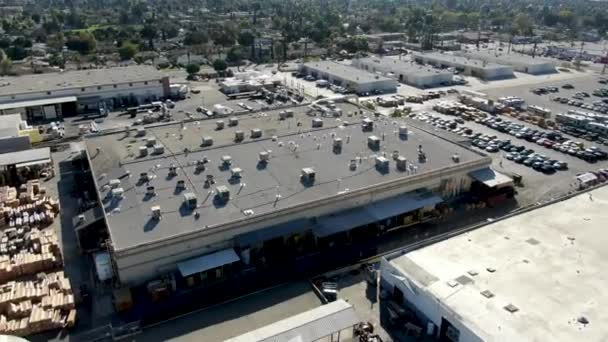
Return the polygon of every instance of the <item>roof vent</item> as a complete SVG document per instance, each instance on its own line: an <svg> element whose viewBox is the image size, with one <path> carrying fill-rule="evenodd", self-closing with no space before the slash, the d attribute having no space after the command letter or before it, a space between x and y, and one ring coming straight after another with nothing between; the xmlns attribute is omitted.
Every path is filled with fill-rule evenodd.
<svg viewBox="0 0 608 342"><path fill-rule="evenodd" d="M177 169L175 165L173 164L172 163L169 167L169 169L168 173L169 177L176 176L177 174Z"/></svg>
<svg viewBox="0 0 608 342"><path fill-rule="evenodd" d="M153 186L148 186L146 189L146 195L150 196L154 196L155 194L155 187Z"/></svg>
<svg viewBox="0 0 608 342"><path fill-rule="evenodd" d="M225 125L223 120L220 120L216 121L216 128L217 130L221 130L223 129Z"/></svg>
<svg viewBox="0 0 608 342"><path fill-rule="evenodd" d="M263 152L259 152L259 161L262 162L268 162L270 157L270 154L266 151L261 151Z"/></svg>
<svg viewBox="0 0 608 342"><path fill-rule="evenodd" d="M349 162L349 169L352 170L356 170L357 168L357 159L351 159Z"/></svg>
<svg viewBox="0 0 608 342"><path fill-rule="evenodd" d="M181 179L177 181L176 185L176 189L186 189L186 184L184 180Z"/></svg>
<svg viewBox="0 0 608 342"><path fill-rule="evenodd" d="M228 125L231 126L237 126L238 124L238 118L236 117L231 117L229 120Z"/></svg>
<svg viewBox="0 0 608 342"><path fill-rule="evenodd" d="M392 158L393 160L397 160L398 159L400 155L399 156L399 151L395 150L392 153Z"/></svg>
<svg viewBox="0 0 608 342"><path fill-rule="evenodd" d="M495 295L489 290L483 290L485 291L481 291L480 294L485 297L489 299L490 298L494 297Z"/></svg>
<svg viewBox="0 0 608 342"><path fill-rule="evenodd" d="M210 136L203 136L202 139L202 145L203 147L212 146L213 144L213 138Z"/></svg>
<svg viewBox="0 0 608 342"><path fill-rule="evenodd" d="M402 125L400 126L399 127L399 135L403 137L407 137L408 133L408 129L407 126L403 125Z"/></svg>
<svg viewBox="0 0 608 342"><path fill-rule="evenodd" d="M111 179L108 184L109 184L111 188L115 188L119 187L121 183L119 179Z"/></svg>
<svg viewBox="0 0 608 342"><path fill-rule="evenodd" d="M244 139L244 132L240 130L236 130L238 131L235 131L235 141L238 142L243 141Z"/></svg>
<svg viewBox="0 0 608 342"><path fill-rule="evenodd" d="M160 144L155 144L153 148L154 154L163 154L164 152L164 146Z"/></svg>
<svg viewBox="0 0 608 342"><path fill-rule="evenodd" d="M189 209L195 209L197 206L197 198L195 194L191 192L189 192L184 194L184 205Z"/></svg>
<svg viewBox="0 0 608 342"><path fill-rule="evenodd" d="M205 161L203 160L197 160L196 163L195 171L197 172L201 172L205 170Z"/></svg>
<svg viewBox="0 0 608 342"><path fill-rule="evenodd" d="M251 138L261 138L262 136L262 130L257 128L253 128L255 129L251 129Z"/></svg>
<svg viewBox="0 0 608 342"><path fill-rule="evenodd" d="M452 158L453 162L458 163L460 162L460 158L459 154L455 153L456 154L452 155Z"/></svg>
<svg viewBox="0 0 608 342"><path fill-rule="evenodd" d="M323 120L319 118L314 118L312 121L312 128L318 128L323 127Z"/></svg>
<svg viewBox="0 0 608 342"><path fill-rule="evenodd" d="M145 146L140 146L139 149L139 155L140 157L144 157L148 155L148 148Z"/></svg>
<svg viewBox="0 0 608 342"><path fill-rule="evenodd" d="M343 142L341 138L335 137L333 140L333 150L336 154L337 153L341 152L343 144Z"/></svg>
<svg viewBox="0 0 608 342"><path fill-rule="evenodd" d="M516 306L512 304L509 304L504 307L505 310L511 313L515 313L515 312L519 311L518 307L516 307Z"/></svg>
<svg viewBox="0 0 608 342"><path fill-rule="evenodd" d="M154 147L152 146L156 145L156 138L154 137L149 137L147 138L146 139L146 146L150 147Z"/></svg>
<svg viewBox="0 0 608 342"><path fill-rule="evenodd" d="M141 137L145 136L146 134L146 129L143 127L139 127L137 130L136 136Z"/></svg>
<svg viewBox="0 0 608 342"><path fill-rule="evenodd" d="M147 172L143 172L139 174L141 175L140 176L139 181L144 182L148 182L150 179L149 174Z"/></svg>
<svg viewBox="0 0 608 342"><path fill-rule="evenodd" d="M309 167L307 168L303 168L301 171L301 180L305 183L310 184L314 183L314 182L316 175L315 171L313 168Z"/></svg>
<svg viewBox="0 0 608 342"><path fill-rule="evenodd" d="M159 206L153 206L151 207L152 217L153 219L160 220L162 216L161 211L161 207Z"/></svg>

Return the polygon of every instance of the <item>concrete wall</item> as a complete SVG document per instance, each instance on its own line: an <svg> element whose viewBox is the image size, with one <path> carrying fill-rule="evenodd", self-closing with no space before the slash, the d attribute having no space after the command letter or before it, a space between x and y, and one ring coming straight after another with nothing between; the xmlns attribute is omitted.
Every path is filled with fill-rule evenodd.
<svg viewBox="0 0 608 342"><path fill-rule="evenodd" d="M138 100L143 101L147 97L163 98L169 96L169 91L168 78L147 81L127 83L100 85L81 88L59 89L48 92L31 92L14 95L0 94L0 103L6 103L22 101L46 99L71 96L76 96L77 98L96 97L103 99L107 99L125 97L129 97L132 93Z"/></svg>
<svg viewBox="0 0 608 342"><path fill-rule="evenodd" d="M382 258L380 267L381 277L381 284L383 289L391 293L396 286L403 294L405 299L409 305L413 307L426 326L428 322L432 322L435 326L435 332L438 334L441 324L443 318L449 321L460 333L458 342L482 342L485 340L476 334L468 327L463 323L457 314L453 312L425 289L419 286L398 268L384 258Z"/></svg>
<svg viewBox="0 0 608 342"><path fill-rule="evenodd" d="M115 260L121 280L124 284L135 285L160 275L176 269L176 263L189 258L209 253L221 249L233 246L235 237L242 234L302 218L312 218L366 205L370 203L385 199L423 188L434 190L440 193L446 191L446 180L456 179L458 184L469 172L487 167L491 163L491 158L482 158L467 165L459 164L443 172L431 175L423 174L413 176L370 188L339 195L296 207L286 209L266 215L258 215L218 227L212 227L192 233L155 243L143 245L115 253Z"/></svg>

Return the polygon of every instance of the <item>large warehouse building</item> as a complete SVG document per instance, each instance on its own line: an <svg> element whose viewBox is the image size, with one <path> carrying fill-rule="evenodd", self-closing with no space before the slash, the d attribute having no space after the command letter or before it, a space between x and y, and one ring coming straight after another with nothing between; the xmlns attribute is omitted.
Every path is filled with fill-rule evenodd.
<svg viewBox="0 0 608 342"><path fill-rule="evenodd" d="M440 68L446 68L451 67L461 72L466 75L477 77L484 80L492 80L510 78L514 77L513 67L506 65L491 62L487 62L476 59L450 54L435 52L430 52L428 53L414 53L413 56L415 61L421 64L430 64Z"/></svg>
<svg viewBox="0 0 608 342"><path fill-rule="evenodd" d="M445 70L440 70L429 67L424 67L412 62L404 61L396 58L384 57L383 58L376 57L372 58L354 59L352 65L360 69L373 73L381 73L385 76L398 79L400 82L420 88L427 88L441 86L447 86L452 84L453 77L453 73Z"/></svg>
<svg viewBox="0 0 608 342"><path fill-rule="evenodd" d="M497 54L493 51L475 52L455 52L455 54L468 58L481 60L490 63L494 63L512 66L515 71L536 75L548 74L557 72L556 67L554 62L548 59L540 57L536 57L515 53L507 54L503 53Z"/></svg>
<svg viewBox="0 0 608 342"><path fill-rule="evenodd" d="M21 113L23 118L31 122L39 120L50 120L82 113L98 111L101 106L110 109L123 106L131 106L158 100L169 96L169 78L154 68L147 66L130 66L113 68L84 70L13 77L0 77L0 114Z"/></svg>
<svg viewBox="0 0 608 342"><path fill-rule="evenodd" d="M608 321L608 294L605 289L607 281L604 270L608 267L608 236L605 231L608 214L608 188L604 187L593 191L503 220L418 250L396 252L381 261L382 286L393 300L412 309L421 320L429 324L429 330L442 339L457 342L486 341L604 341L607 337L604 322Z"/></svg>
<svg viewBox="0 0 608 342"><path fill-rule="evenodd" d="M344 87L359 94L364 93L378 92L385 93L395 92L398 84L396 80L382 76L366 72L357 68L331 61L319 61L317 62L305 63L300 66L300 72L314 77L318 79L323 79L328 81L333 84Z"/></svg>
<svg viewBox="0 0 608 342"><path fill-rule="evenodd" d="M477 172L488 169L492 159L420 128L404 126L390 118L364 119L359 116L360 108L348 103L338 103L350 122L344 126L342 119L310 117L307 107L295 107L293 118L270 113L264 118L251 115L218 122L203 121L184 124L168 124L136 131L103 134L87 137L86 142L92 173L104 205L105 218L109 232L116 275L123 284L132 286L169 273L185 279L194 277L196 281L223 274L220 270L233 269L244 265L249 268L270 264L275 260L283 261L294 253L307 254L337 243L345 234L377 236L379 229L415 224L435 215L435 206L469 191L477 181L494 187L496 182Z"/></svg>

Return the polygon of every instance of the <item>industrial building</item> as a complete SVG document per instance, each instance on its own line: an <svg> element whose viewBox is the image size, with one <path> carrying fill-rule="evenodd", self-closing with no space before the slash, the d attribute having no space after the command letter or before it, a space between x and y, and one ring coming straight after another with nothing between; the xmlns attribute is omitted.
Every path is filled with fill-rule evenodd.
<svg viewBox="0 0 608 342"><path fill-rule="evenodd" d="M349 341L354 341L354 328L360 321L352 305L341 299L302 313L279 321L236 337L226 340L226 342L262 342L267 341L282 342L305 341L330 342Z"/></svg>
<svg viewBox="0 0 608 342"><path fill-rule="evenodd" d="M39 121L53 120L82 113L99 111L100 108L111 109L124 106L131 106L167 98L170 92L169 78L154 68L147 66L132 66L101 69L95 69L20 76L16 77L0 77L0 115L21 113L23 118L31 123Z"/></svg>
<svg viewBox="0 0 608 342"><path fill-rule="evenodd" d="M281 83L280 79L276 76L272 75L268 75L257 71L248 71L246 72L242 72L236 73L233 77L222 79L219 84L222 92L228 95L233 94L237 94L260 91L263 88L272 90Z"/></svg>
<svg viewBox="0 0 608 342"><path fill-rule="evenodd" d="M463 57L480 60L489 63L494 63L512 66L515 71L536 75L548 74L557 72L555 64L552 60L540 57L534 57L523 54L513 53L508 54L502 53L497 53L491 50L484 51L464 52L461 51L453 53Z"/></svg>
<svg viewBox="0 0 608 342"><path fill-rule="evenodd" d="M395 92L398 84L396 80L382 76L366 72L357 68L331 61L319 61L317 62L305 63L300 66L300 73L311 75L316 78L326 80L333 84L340 86L359 94L364 93L386 93Z"/></svg>
<svg viewBox="0 0 608 342"><path fill-rule="evenodd" d="M413 57L415 61L421 64L429 64L441 68L453 68L466 75L477 77L484 80L492 80L510 78L514 77L513 67L507 65L490 62L488 62L452 54L433 52L427 53L414 53Z"/></svg>
<svg viewBox="0 0 608 342"><path fill-rule="evenodd" d="M491 158L452 142L434 133L382 117L373 119L359 116L366 111L349 103L336 103L342 110L343 118L310 117L307 107L295 107L293 116L287 117L274 112L263 117L251 115L226 120L171 124L87 137L85 141L92 172L103 207L110 238L115 275L123 285L133 286L170 273L184 283L195 284L244 268L264 267L274 261L316 253L322 249L338 246L345 235L354 238L377 235L380 230L423 222L436 216L435 207L468 192L474 184L481 182L493 188L492 179L478 180L475 172L489 168Z"/></svg>
<svg viewBox="0 0 608 342"><path fill-rule="evenodd" d="M422 66L413 62L404 61L400 59L387 57L381 58L376 57L372 58L353 59L352 65L360 69L373 73L380 73L390 78L397 78L400 82L420 88L428 88L440 86L448 86L452 84L453 77L453 73L446 70L440 70L429 67Z"/></svg>
<svg viewBox="0 0 608 342"><path fill-rule="evenodd" d="M606 277L603 271L608 266L607 237L604 224L608 218L608 188L604 187L496 222L466 233L420 249L398 251L383 258L381 262L381 286L392 299L413 310L424 323L430 333L439 339L457 342L484 341L599 341L606 339L606 332L603 323L608 320L608 296L605 290Z"/></svg>

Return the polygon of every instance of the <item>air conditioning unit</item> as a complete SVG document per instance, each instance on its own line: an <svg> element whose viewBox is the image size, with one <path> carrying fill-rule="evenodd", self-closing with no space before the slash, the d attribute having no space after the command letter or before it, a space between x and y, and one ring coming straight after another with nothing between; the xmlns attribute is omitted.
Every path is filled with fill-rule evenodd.
<svg viewBox="0 0 608 342"><path fill-rule="evenodd" d="M146 129L143 127L139 127L137 130L136 136L141 137L145 136L146 134Z"/></svg>
<svg viewBox="0 0 608 342"><path fill-rule="evenodd" d="M240 142L240 141L244 140L244 132L240 130L236 130L238 131L235 131L235 140L236 142Z"/></svg>
<svg viewBox="0 0 608 342"><path fill-rule="evenodd" d="M154 137L150 137L146 138L146 146L151 147L152 147L156 145L156 138Z"/></svg>
<svg viewBox="0 0 608 342"><path fill-rule="evenodd" d="M230 196L230 192L228 188L225 186L218 186L216 189L216 198L221 201L225 202L229 200Z"/></svg>
<svg viewBox="0 0 608 342"><path fill-rule="evenodd" d="M153 219L160 220L162 216L161 211L161 207L159 206L152 206L151 209Z"/></svg>
<svg viewBox="0 0 608 342"><path fill-rule="evenodd" d="M172 176L176 176L177 174L177 169L175 165L173 164L172 163L169 167L168 175L171 177Z"/></svg>
<svg viewBox="0 0 608 342"><path fill-rule="evenodd" d="M261 138L262 136L262 130L257 128L255 128L251 130L251 138Z"/></svg>
<svg viewBox="0 0 608 342"><path fill-rule="evenodd" d="M145 146L140 146L139 149L139 155L140 157L144 157L148 155L148 148Z"/></svg>
<svg viewBox="0 0 608 342"><path fill-rule="evenodd" d="M407 160L406 158L402 156L398 156L398 157L396 160L396 165L398 170L402 171L406 171L407 169Z"/></svg>
<svg viewBox="0 0 608 342"><path fill-rule="evenodd" d="M319 128L323 127L323 120L319 118L314 118L312 121L312 127L315 128Z"/></svg>
<svg viewBox="0 0 608 342"><path fill-rule="evenodd" d="M231 169L232 178L241 178L242 174L242 169L237 167Z"/></svg>
<svg viewBox="0 0 608 342"><path fill-rule="evenodd" d="M195 194L190 192L184 194L184 205L189 209L195 209L197 206L197 198Z"/></svg>
<svg viewBox="0 0 608 342"><path fill-rule="evenodd" d="M238 118L234 117L233 117L229 118L229 120L228 125L231 126L237 126L238 124Z"/></svg>
<svg viewBox="0 0 608 342"><path fill-rule="evenodd" d="M310 167L306 168L303 168L301 171L301 178L304 182L309 183L313 183L315 179L316 173L314 169Z"/></svg>
<svg viewBox="0 0 608 342"><path fill-rule="evenodd" d="M337 152L342 150L343 142L341 138L337 138L337 137L333 139L333 148L334 152Z"/></svg>
<svg viewBox="0 0 608 342"><path fill-rule="evenodd" d="M149 196L154 196L155 194L155 187L153 186L148 186L146 189L146 194Z"/></svg>
<svg viewBox="0 0 608 342"><path fill-rule="evenodd" d="M369 136L367 140L368 146L370 149L374 150L378 150L380 147L380 143L381 139L376 136Z"/></svg>
<svg viewBox="0 0 608 342"><path fill-rule="evenodd" d="M176 184L176 188L179 189L186 189L186 184L184 180L178 180Z"/></svg>
<svg viewBox="0 0 608 342"><path fill-rule="evenodd" d="M146 172L142 172L141 174L140 172L140 176L139 180L143 182L148 182L150 179L149 174Z"/></svg>
<svg viewBox="0 0 608 342"><path fill-rule="evenodd" d="M270 157L270 154L266 151L261 151L263 152L259 152L259 161L262 162L268 162Z"/></svg>
<svg viewBox="0 0 608 342"><path fill-rule="evenodd" d="M393 160L397 160L398 159L400 155L399 156L399 151L395 150L392 153L392 158Z"/></svg>
<svg viewBox="0 0 608 342"><path fill-rule="evenodd" d="M121 199L122 198L124 193L124 189L119 187L119 188L112 189L111 193L113 198Z"/></svg>
<svg viewBox="0 0 608 342"><path fill-rule="evenodd" d="M119 187L121 183L119 179L111 179L108 184L110 185L110 187L114 189L115 188Z"/></svg>
<svg viewBox="0 0 608 342"><path fill-rule="evenodd" d="M210 136L203 136L202 139L202 145L203 147L212 146L213 144L213 138Z"/></svg>
<svg viewBox="0 0 608 342"><path fill-rule="evenodd" d="M197 160L195 170L198 172L204 171L205 169L205 162L202 160Z"/></svg>
<svg viewBox="0 0 608 342"><path fill-rule="evenodd" d="M373 129L373 122L371 119L367 118L366 118L362 120L362 130L365 131L372 131Z"/></svg>
<svg viewBox="0 0 608 342"><path fill-rule="evenodd" d="M356 170L357 168L357 159L351 159L349 162L349 169L352 170Z"/></svg>
<svg viewBox="0 0 608 342"><path fill-rule="evenodd" d="M379 156L375 158L375 165L378 170L387 170L389 166L389 161L386 157L380 156Z"/></svg>
<svg viewBox="0 0 608 342"><path fill-rule="evenodd" d="M399 135L403 137L407 137L408 133L408 129L407 126L403 125L402 125L400 126L399 127Z"/></svg>
<svg viewBox="0 0 608 342"><path fill-rule="evenodd" d="M155 144L153 148L154 154L163 154L164 152L164 146L160 144Z"/></svg>
<svg viewBox="0 0 608 342"><path fill-rule="evenodd" d="M223 120L220 120L216 121L216 129L219 130L223 129L225 125L224 121Z"/></svg>
<svg viewBox="0 0 608 342"><path fill-rule="evenodd" d="M229 155L225 155L221 157L221 161L222 165L227 166L231 165L232 163L232 157Z"/></svg>

